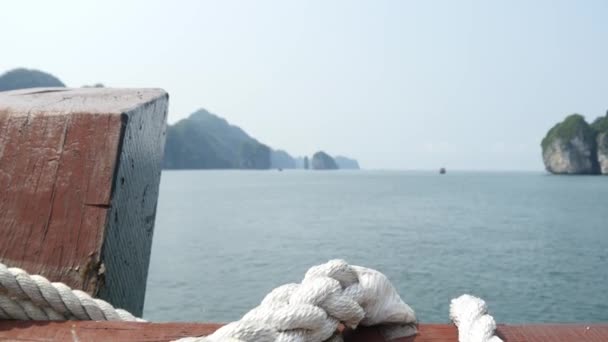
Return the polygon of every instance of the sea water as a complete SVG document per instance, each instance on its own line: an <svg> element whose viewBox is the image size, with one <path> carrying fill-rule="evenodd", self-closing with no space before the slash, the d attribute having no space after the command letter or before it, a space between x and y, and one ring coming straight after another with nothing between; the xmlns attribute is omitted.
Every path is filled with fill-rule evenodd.
<svg viewBox="0 0 608 342"><path fill-rule="evenodd" d="M404 300L414 308L421 322L448 322L449 299L468 293L484 298L497 321L514 323L547 322L608 322L608 176L554 176L539 172L448 172L447 176L432 172L342 171L169 171L162 174L144 317L156 321L190 321L225 322L237 319L260 302L271 289L285 283L299 282L309 267L334 258L344 259L352 264L375 268L388 276Z"/></svg>

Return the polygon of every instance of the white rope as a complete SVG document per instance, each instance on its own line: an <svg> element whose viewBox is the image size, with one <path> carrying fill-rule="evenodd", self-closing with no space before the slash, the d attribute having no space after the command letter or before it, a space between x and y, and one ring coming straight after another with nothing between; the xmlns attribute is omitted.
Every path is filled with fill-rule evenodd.
<svg viewBox="0 0 608 342"><path fill-rule="evenodd" d="M176 340L180 342L334 342L343 341L337 330L339 322L353 329L360 325L367 326L378 325L387 340L416 334L416 319L414 311L402 300L386 276L375 270L357 266L352 266L341 260L332 260L327 263L310 268L300 284L286 284L275 289L266 296L260 305L243 316L240 320L224 326L211 335L204 337L193 337ZM95 299L82 291L71 289L63 283L51 282L39 275L31 275L18 268L9 268L0 262L0 319L31 320L85 320L145 321L100 299ZM460 342L503 342L500 338L494 335L496 324L492 316L488 315L486 303L481 299L466 294L450 301L450 317L457 327Z"/></svg>
<svg viewBox="0 0 608 342"><path fill-rule="evenodd" d="M42 276L36 275L30 275L20 268L9 268L0 262L0 318L5 319L28 320L64 320L68 319L101 321L105 320L122 321L143 321L124 310L115 308L105 301L93 298L83 291L73 290L64 284L56 282L52 283Z"/></svg>
<svg viewBox="0 0 608 342"><path fill-rule="evenodd" d="M458 328L459 342L503 342L500 338L494 335L496 327L495 319L487 313L487 306L484 300L470 295L465 294L455 299L452 299L450 306L450 318Z"/></svg>
<svg viewBox="0 0 608 342"><path fill-rule="evenodd" d="M260 305L243 316L240 320L224 326L211 335L206 337L181 339L180 342L217 342L221 341L258 342L296 342L343 341L337 332L338 324L342 323L346 326L354 329L359 325L369 326L381 324L392 326L385 331L391 334L391 338L410 336L416 333L415 325L416 319L414 311L401 299L388 279L378 271L357 266L351 266L341 260L332 260L325 264L313 267L308 271L301 284L287 284L273 290L265 297Z"/></svg>
<svg viewBox="0 0 608 342"><path fill-rule="evenodd" d="M337 331L338 324L342 323L353 329L360 325L384 324L383 332L391 338L415 335L416 314L399 296L387 277L375 270L349 265L341 260L333 260L325 264L313 267L307 272L301 284L288 284L277 288L265 297L261 305L249 312L239 321L228 324L209 336L189 338L180 341L196 341L217 342L221 341L260 342L299 342L342 341ZM9 268L0 262L0 319L35 320L98 320L143 321L124 310L116 309L105 301L92 298L84 292L71 289L63 283L52 283L42 276L30 275L18 268Z"/></svg>

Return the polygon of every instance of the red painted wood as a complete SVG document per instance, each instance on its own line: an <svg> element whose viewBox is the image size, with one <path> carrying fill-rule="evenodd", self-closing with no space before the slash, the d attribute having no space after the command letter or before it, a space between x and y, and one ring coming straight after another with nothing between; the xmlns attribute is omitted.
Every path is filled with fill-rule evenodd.
<svg viewBox="0 0 608 342"><path fill-rule="evenodd" d="M181 337L209 335L222 325L216 324L176 323L140 323L80 321L50 322L0 321L0 341L121 341L125 342L148 341L170 341ZM538 324L534 325L499 325L498 334L505 342L608 342L608 324L595 324L591 325L573 324ZM412 337L393 340L392 342L457 342L457 330L455 326L448 324L420 324L419 329L419 334ZM345 342L386 342L375 328L362 328L355 331L345 331Z"/></svg>
<svg viewBox="0 0 608 342"><path fill-rule="evenodd" d="M0 261L11 267L19 267L31 274L40 274L52 281L62 282L73 288L83 290L94 296L98 295L118 306L138 314L142 311L161 165L168 95L159 89L120 89L94 88L80 89L50 88L0 92ZM111 251L113 255L105 256L103 251Z"/></svg>

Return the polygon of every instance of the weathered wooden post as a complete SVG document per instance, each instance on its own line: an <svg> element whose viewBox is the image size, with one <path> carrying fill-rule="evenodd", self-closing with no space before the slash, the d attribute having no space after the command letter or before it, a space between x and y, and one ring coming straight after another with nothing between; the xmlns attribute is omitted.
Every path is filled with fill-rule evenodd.
<svg viewBox="0 0 608 342"><path fill-rule="evenodd" d="M142 314L154 224L165 136L168 94L160 89L38 88L0 93L0 261L9 266L22 268L32 274L40 274L52 281L59 281L103 299L136 315Z"/></svg>

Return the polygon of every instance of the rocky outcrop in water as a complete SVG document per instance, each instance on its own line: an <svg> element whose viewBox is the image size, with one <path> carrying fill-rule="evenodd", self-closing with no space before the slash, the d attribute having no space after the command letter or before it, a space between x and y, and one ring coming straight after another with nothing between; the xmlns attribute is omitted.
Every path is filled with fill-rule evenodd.
<svg viewBox="0 0 608 342"><path fill-rule="evenodd" d="M309 160L307 156L301 157L293 157L286 152L281 150L273 150L271 156L271 164L273 168L292 169L309 169ZM346 169L359 170L360 168L358 161L354 159L348 157L340 156L336 156L332 158L339 169Z"/></svg>
<svg viewBox="0 0 608 342"><path fill-rule="evenodd" d="M329 155L323 151L319 151L313 155L311 163L312 169L317 170L334 170L338 169L338 166L333 158Z"/></svg>
<svg viewBox="0 0 608 342"><path fill-rule="evenodd" d="M568 116L564 121L555 125L547 134L541 143L543 160L546 168L549 172L556 174L608 174L608 116L603 118L598 118L591 126L586 122L583 116L576 114Z"/></svg>
<svg viewBox="0 0 608 342"><path fill-rule="evenodd" d="M563 122L559 123L552 128L542 142L543 152L543 160L548 171L557 174L589 174L596 173L597 165L595 154L596 144L594 134L590 126L581 115L573 114L566 118Z"/></svg>
<svg viewBox="0 0 608 342"><path fill-rule="evenodd" d="M323 152L317 152L310 161L307 156L295 158L285 151L272 149L248 135L245 131L222 118L203 109L202 108L188 117L168 127L164 157L164 169L267 169L271 168L280 169L309 168L322 170L339 169L338 165L332 157ZM348 162L358 164L356 160L343 157Z"/></svg>
<svg viewBox="0 0 608 342"><path fill-rule="evenodd" d="M346 169L359 170L360 168L358 161L354 159L342 156L335 156L334 159L340 170L341 169Z"/></svg>

